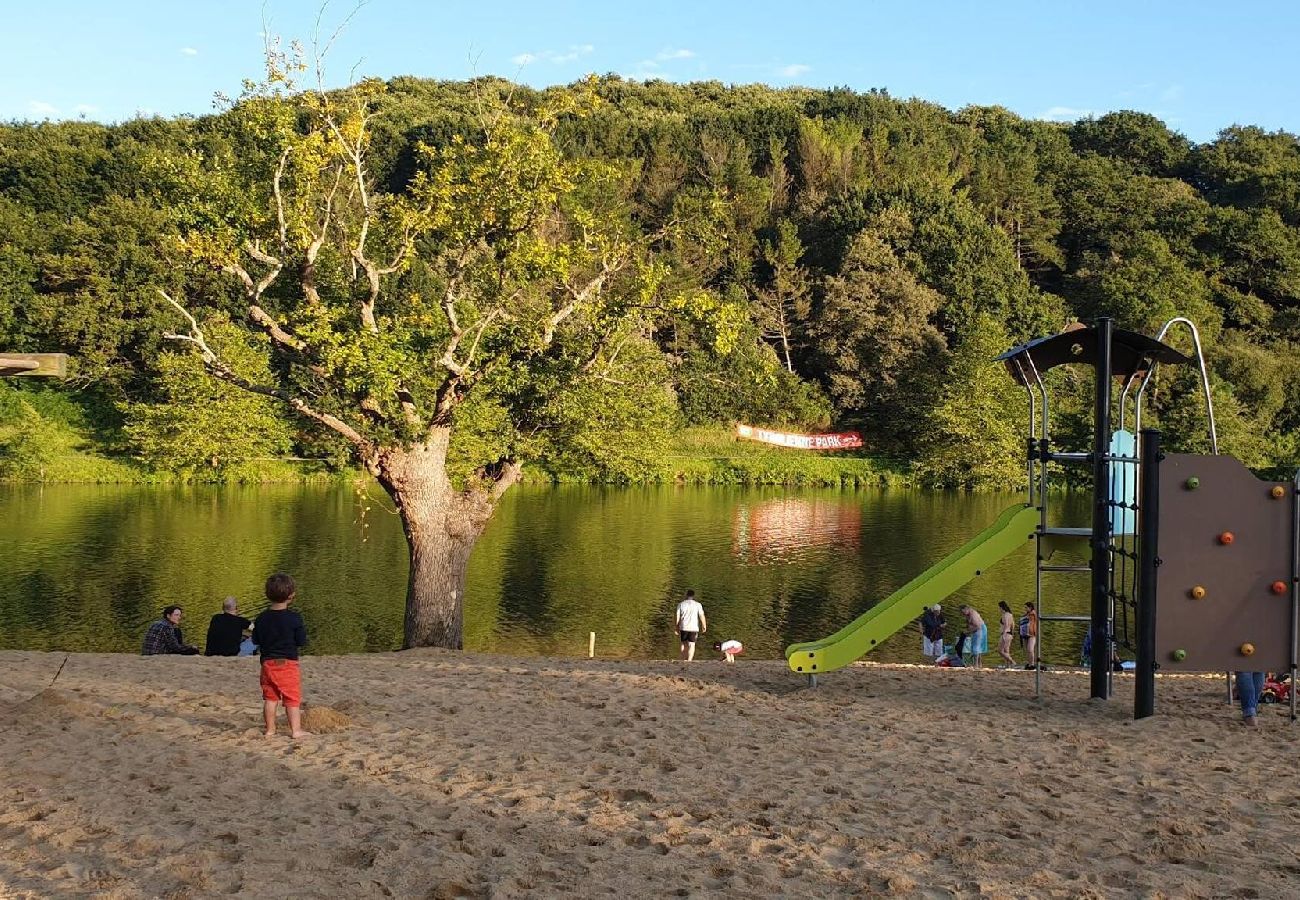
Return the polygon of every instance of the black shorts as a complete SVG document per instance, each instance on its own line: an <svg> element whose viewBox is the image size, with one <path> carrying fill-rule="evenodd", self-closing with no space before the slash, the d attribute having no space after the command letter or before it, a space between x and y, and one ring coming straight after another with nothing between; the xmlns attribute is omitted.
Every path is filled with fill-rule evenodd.
<svg viewBox="0 0 1300 900"><path fill-rule="evenodd" d="M696 643L698 636L698 631L680 631L680 639L682 643Z"/></svg>

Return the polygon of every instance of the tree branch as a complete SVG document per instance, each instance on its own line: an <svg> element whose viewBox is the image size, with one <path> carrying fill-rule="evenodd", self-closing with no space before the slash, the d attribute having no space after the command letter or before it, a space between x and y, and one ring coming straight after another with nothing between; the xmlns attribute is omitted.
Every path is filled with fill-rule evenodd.
<svg viewBox="0 0 1300 900"><path fill-rule="evenodd" d="M193 315L163 290L159 289L159 295L185 317L189 324L189 334L164 332L164 338L193 344L199 352L206 368L210 374L248 392L277 399L285 403L296 412L323 425L340 434L352 443L364 462L372 455L373 449L369 441L350 425L337 417L314 409L301 399L279 388L256 384L235 373L208 344L202 331Z"/></svg>

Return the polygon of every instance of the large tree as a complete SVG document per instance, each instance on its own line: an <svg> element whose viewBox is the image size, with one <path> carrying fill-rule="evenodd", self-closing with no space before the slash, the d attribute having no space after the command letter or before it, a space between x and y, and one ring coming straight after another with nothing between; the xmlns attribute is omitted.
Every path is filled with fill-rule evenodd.
<svg viewBox="0 0 1300 900"><path fill-rule="evenodd" d="M179 155L168 161L174 186L189 186L182 245L194 261L225 271L242 290L241 321L264 341L276 378L258 381L245 378L206 336L200 306L222 304L222 296L167 297L189 326L169 336L194 348L210 374L247 391L279 399L299 415L343 437L357 460L390 495L402 520L411 556L403 646L462 647L462 593L470 552L503 494L520 479L523 460L544 443L579 432L573 411L605 406L593 400L616 383L625 402L662 409L667 376L648 337L663 271L644 262L644 241L627 216L630 178L622 166L564 157L553 138L557 124L598 102L590 85L550 92L524 109L485 95L477 133L419 149L416 173L399 192L379 186L366 161L373 122L385 87L368 81L339 92L296 89L294 61L273 53L268 82L249 86L227 113L238 140L221 154ZM638 427L629 417L591 415L595 427Z"/></svg>

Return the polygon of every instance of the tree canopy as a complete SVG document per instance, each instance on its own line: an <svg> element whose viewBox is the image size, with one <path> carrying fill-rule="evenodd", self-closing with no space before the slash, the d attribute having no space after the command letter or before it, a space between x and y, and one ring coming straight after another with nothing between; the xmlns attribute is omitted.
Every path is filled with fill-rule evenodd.
<svg viewBox="0 0 1300 900"><path fill-rule="evenodd" d="M966 459L975 487L1007 481L955 436L1013 421L994 404L963 403L951 390L995 336L1014 343L1102 313L1148 333L1176 313L1193 317L1205 334L1217 404L1249 463L1264 471L1294 465L1297 443L1295 355L1300 319L1300 141L1293 135L1237 125L1197 146L1150 115L1125 110L1067 125L1022 119L999 107L944 108L883 93L609 79L538 91L499 79L367 81L339 93L300 92L272 79L212 116L99 125L86 122L0 125L0 344L12 351L62 349L78 358L74 384L103 444L178 469L194 463L147 436L209 428L246 454L338 455L358 443L322 420L333 416L374 446L416 440L432 423L459 423L448 449L449 476L463 489L503 460L529 460L548 473L635 480L674 427L732 420L814 429L841 422L864 427L870 452L914 463L920 477L947 485ZM281 403L205 425L185 418L193 401L161 332L188 329L157 288L207 322L241 322L261 311L242 377L298 398L321 418L306 421ZM1153 411L1175 445L1195 446L1205 435L1194 384L1171 378ZM1086 415L1086 397L1064 390L1061 423ZM37 407L12 404L0 427L42 416Z"/></svg>

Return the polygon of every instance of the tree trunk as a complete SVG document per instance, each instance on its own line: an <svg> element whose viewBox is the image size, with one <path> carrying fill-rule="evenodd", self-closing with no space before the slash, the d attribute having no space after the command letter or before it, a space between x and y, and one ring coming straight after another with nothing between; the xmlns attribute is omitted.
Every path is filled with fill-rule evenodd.
<svg viewBox="0 0 1300 900"><path fill-rule="evenodd" d="M380 453L377 476L396 504L408 543L410 566L404 628L403 649L431 646L452 649L463 649L463 603L465 579L471 550L491 515L495 499L489 490L456 491L446 475L446 454L450 431L436 429L427 442L408 448L396 448Z"/></svg>

